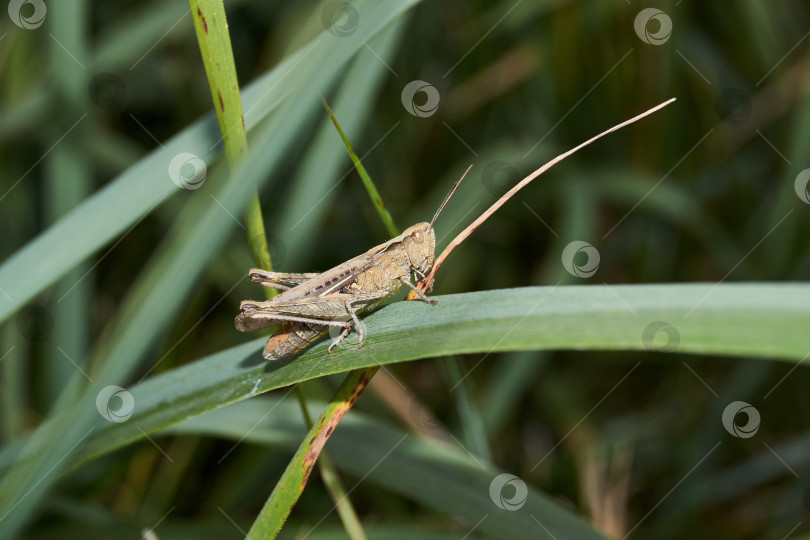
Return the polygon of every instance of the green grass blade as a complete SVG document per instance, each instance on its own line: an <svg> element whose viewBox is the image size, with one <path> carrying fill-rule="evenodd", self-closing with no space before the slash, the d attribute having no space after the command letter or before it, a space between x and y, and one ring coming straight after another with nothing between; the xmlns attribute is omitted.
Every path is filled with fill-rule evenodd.
<svg viewBox="0 0 810 540"><path fill-rule="evenodd" d="M23 433L25 428L25 405L24 360L29 343L24 340L15 325L7 324L0 327L0 342L2 346L0 354L0 379L3 385L3 391L0 397L0 438L6 443L13 440Z"/></svg>
<svg viewBox="0 0 810 540"><path fill-rule="evenodd" d="M277 536L304 488L310 473L324 446L334 429L362 392L376 369L371 370L357 370L350 373L343 382L330 403L323 410L318 420L304 438L248 533L247 538L251 540L269 538Z"/></svg>
<svg viewBox="0 0 810 540"><path fill-rule="evenodd" d="M542 351L518 351L504 356L495 367L491 378L493 382L483 389L482 408L483 419L489 438L495 437L511 415L515 413L521 400L525 398L535 384L546 365L549 353Z"/></svg>
<svg viewBox="0 0 810 540"><path fill-rule="evenodd" d="M46 390L44 394L49 401L55 399L64 384L74 373L72 362L80 363L86 358L91 334L92 279L90 265L85 263L72 270L56 285L54 297L49 305L53 320L52 342L59 345L49 347L46 355L45 382ZM83 149L94 145L97 137L95 123L91 120L76 127L72 137L65 138L47 157L44 164L47 182L46 201L49 222L56 222L85 199L92 190L93 164ZM54 4L52 34L54 38L50 48L52 70L57 81L53 87L58 89L59 111L87 110L89 101L85 90L89 82L88 73L65 59L65 48L80 58L86 58L88 49L86 23L87 1ZM51 135L55 141L75 120L60 111L48 124Z"/></svg>
<svg viewBox="0 0 810 540"><path fill-rule="evenodd" d="M366 534L355 509L345 489L335 466L328 453L323 449L318 459L318 466L321 478L332 500L346 532L351 540L366 540ZM314 426L307 406L307 400L303 390L303 386L300 384L295 387L299 405L307 429L311 431Z"/></svg>
<svg viewBox="0 0 810 540"><path fill-rule="evenodd" d="M321 342L299 356L267 364L258 353L265 339L257 339L148 379L130 389L138 405L128 423L106 425L91 437L84 458L101 455L142 437L142 431L149 433L163 429L190 417L257 394L318 377L366 367L444 355L533 349L622 350L649 350L650 342L645 340L645 329L654 321L668 321L677 331L677 351L682 352L801 360L810 348L810 337L803 330L810 321L810 285L796 284L779 285L744 283L715 286L710 284L625 286L573 286L519 288L434 297L440 302L434 307L418 302L402 302L390 305L364 318L368 335L363 349L346 348L327 355L328 341ZM666 330L653 339L657 346L665 346ZM702 303L686 319L682 317L703 299Z"/></svg>
<svg viewBox="0 0 810 540"><path fill-rule="evenodd" d="M238 82L224 6L222 0L189 0L196 34L223 143L225 154L232 169L248 152L247 138L244 123ZM245 222L248 243L256 265L268 271L272 271L272 263L267 245L267 239L258 194L255 192L248 205ZM278 291L268 287L263 290L271 297Z"/></svg>
<svg viewBox="0 0 810 540"><path fill-rule="evenodd" d="M323 99L323 104L342 140L370 198L390 237L394 237L400 234L399 230L394 223L391 215L385 206L379 193L361 161L353 149L348 139L339 124L327 102Z"/></svg>
<svg viewBox="0 0 810 540"><path fill-rule="evenodd" d="M464 448L474 455L490 461L490 454L487 442L481 411L473 396L467 377L468 369L463 369L459 359L452 357L445 362L445 367L449 375L458 414L460 418L461 438Z"/></svg>

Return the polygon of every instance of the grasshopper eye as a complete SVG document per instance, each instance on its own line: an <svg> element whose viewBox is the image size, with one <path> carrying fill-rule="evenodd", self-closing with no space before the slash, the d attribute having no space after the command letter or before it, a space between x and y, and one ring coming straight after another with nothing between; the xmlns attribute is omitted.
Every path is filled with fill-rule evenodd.
<svg viewBox="0 0 810 540"><path fill-rule="evenodd" d="M415 242L421 243L422 241L422 235L420 231L417 231L413 233L412 237Z"/></svg>

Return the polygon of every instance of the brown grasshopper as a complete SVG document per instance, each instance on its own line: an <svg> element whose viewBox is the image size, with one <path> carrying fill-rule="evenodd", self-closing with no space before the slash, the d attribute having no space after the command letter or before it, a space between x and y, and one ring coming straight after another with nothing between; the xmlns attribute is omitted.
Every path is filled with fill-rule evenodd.
<svg viewBox="0 0 810 540"><path fill-rule="evenodd" d="M344 328L328 348L329 352L347 336L353 324L358 333L358 348L363 346L364 330L356 314L373 306L399 290L404 285L410 287L425 302L436 304L413 285L411 275L424 279L435 259L435 233L432 225L464 176L461 177L445 198L430 223L424 222L411 226L400 235L322 273L292 273L270 272L255 268L248 271L251 280L262 285L283 289L281 293L267 301L242 301L234 324L239 331L247 332L267 328L281 321L288 323L269 338L262 353L265 359L276 359L302 349L332 327Z"/></svg>
<svg viewBox="0 0 810 540"><path fill-rule="evenodd" d="M553 165L605 135L640 119L673 102L673 98L647 111L608 129L549 161L519 182L474 221L452 241L439 257L435 259L435 236L433 224L446 203L464 177L456 183L445 198L430 223L421 223L411 226L402 234L324 273L282 273L251 269L249 275L253 282L282 289L282 293L266 301L242 301L234 324L238 330L245 332L263 329L281 322L287 323L267 341L262 355L267 359L276 359L301 349L331 328L342 328L341 334L327 347L329 352L347 336L353 325L358 331L358 348L363 346L364 330L356 314L375 305L405 285L412 289L407 298L417 298L435 305L423 292L430 287L436 271L453 248L459 244L493 213L518 191ZM411 281L412 274L420 279L415 286Z"/></svg>

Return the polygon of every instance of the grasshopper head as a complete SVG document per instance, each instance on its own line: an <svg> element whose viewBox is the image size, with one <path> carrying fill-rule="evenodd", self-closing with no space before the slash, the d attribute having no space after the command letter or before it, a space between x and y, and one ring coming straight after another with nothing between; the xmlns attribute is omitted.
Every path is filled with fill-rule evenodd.
<svg viewBox="0 0 810 540"><path fill-rule="evenodd" d="M414 268L423 274L427 273L433 263L435 255L435 233L430 223L423 222L412 226L405 230L402 236L402 244Z"/></svg>

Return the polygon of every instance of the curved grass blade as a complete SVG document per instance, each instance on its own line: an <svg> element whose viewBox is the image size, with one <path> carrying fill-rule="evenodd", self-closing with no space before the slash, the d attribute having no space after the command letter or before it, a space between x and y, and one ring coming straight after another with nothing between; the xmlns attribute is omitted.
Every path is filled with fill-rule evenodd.
<svg viewBox="0 0 810 540"><path fill-rule="evenodd" d="M385 226L390 237L395 237L400 234L399 230L394 223L391 214L385 206L377 189L359 158L353 149L348 139L339 124L326 100L322 98L322 102L328 114L340 136L352 161L352 162L364 185L380 218Z"/></svg>
<svg viewBox="0 0 810 540"><path fill-rule="evenodd" d="M683 353L733 355L798 361L805 358L810 346L810 336L804 331L810 319L810 284L739 284L643 285L529 287L433 297L440 302L434 307L415 302L397 302L363 318L369 332L363 349L350 347L327 354L328 340L317 344L299 356L270 363L255 358L265 341L263 337L160 374L129 389L138 405L126 423L102 425L90 438L79 464L141 438L142 432L153 433L204 412L271 390L326 375L399 362L437 356L519 350L674 350ZM651 324L668 320L672 329ZM651 342L646 333L658 328ZM668 344L670 334L677 340Z"/></svg>

